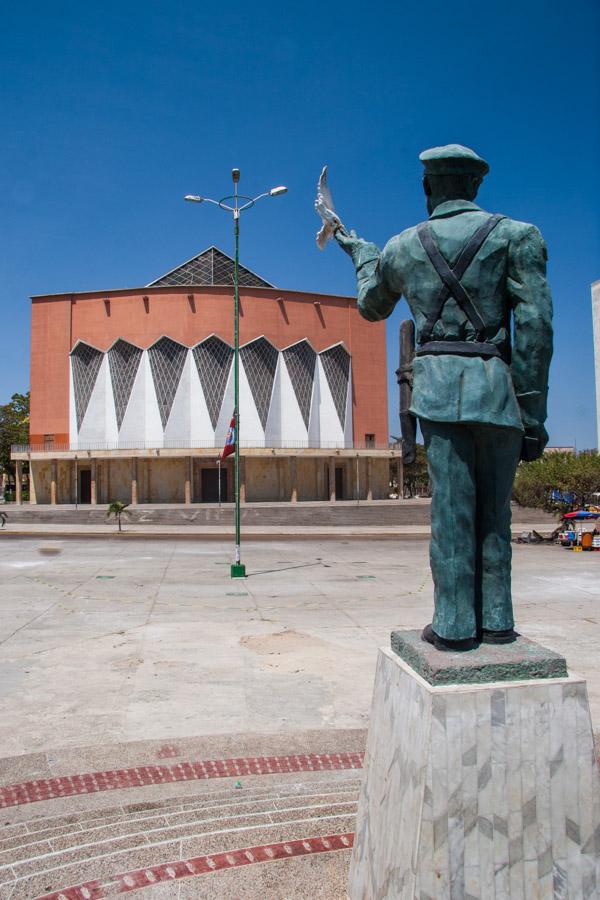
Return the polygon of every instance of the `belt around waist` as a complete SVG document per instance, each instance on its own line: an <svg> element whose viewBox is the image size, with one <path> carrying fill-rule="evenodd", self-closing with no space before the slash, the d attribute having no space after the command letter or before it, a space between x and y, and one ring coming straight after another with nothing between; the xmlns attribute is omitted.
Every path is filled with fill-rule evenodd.
<svg viewBox="0 0 600 900"><path fill-rule="evenodd" d="M449 354L454 355L477 356L486 358L495 357L502 357L497 345L487 342L455 341L430 341L418 346L415 356Z"/></svg>

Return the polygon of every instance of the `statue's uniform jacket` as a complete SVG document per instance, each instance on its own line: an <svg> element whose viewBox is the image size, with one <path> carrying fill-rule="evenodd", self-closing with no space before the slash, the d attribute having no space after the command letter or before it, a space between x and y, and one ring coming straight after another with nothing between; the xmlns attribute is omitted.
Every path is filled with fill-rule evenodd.
<svg viewBox="0 0 600 900"><path fill-rule="evenodd" d="M546 247L537 227L504 217L489 236L461 280L486 323L485 340L497 346L503 358L428 355L415 359L412 410L420 418L443 422L476 422L527 430L542 427L546 417L548 367L552 352L552 300L546 280ZM373 244L362 241L354 257L358 278L358 302L361 315L373 321L388 317L401 295L405 297L416 323L417 341L442 284L413 227L392 238L381 253ZM488 215L473 202L459 200L445 202L434 209L429 221L442 254L452 266L464 244ZM452 296L447 302L432 335L433 340L476 341L473 327ZM511 348L511 312L515 320Z"/></svg>
<svg viewBox="0 0 600 900"><path fill-rule="evenodd" d="M415 357L412 412L419 417L426 444L429 468L433 487L431 561L435 590L434 631L443 637L457 640L475 636L480 628L499 632L513 627L510 575L511 548L510 501L516 464L528 443L539 456L547 440L545 429L548 371L552 350L552 300L546 280L546 247L539 231L534 226L503 217L489 235L460 280L485 323L485 332L479 334L451 295L426 342L483 342L497 346L499 357L439 353ZM375 245L357 238L351 250L357 274L359 311L372 322L389 316L401 296L405 296L416 323L417 345L443 285L414 226L391 239L381 253ZM457 199L437 205L428 222L446 263L453 267L463 247L490 215L472 202Z"/></svg>

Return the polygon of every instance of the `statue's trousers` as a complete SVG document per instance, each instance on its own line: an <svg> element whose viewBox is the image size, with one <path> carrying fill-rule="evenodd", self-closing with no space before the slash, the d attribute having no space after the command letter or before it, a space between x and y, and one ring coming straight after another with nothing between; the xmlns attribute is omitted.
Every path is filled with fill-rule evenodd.
<svg viewBox="0 0 600 900"><path fill-rule="evenodd" d="M435 590L435 610L432 626L439 636L455 640L474 637L481 628L498 632L513 627L511 595L511 493L522 442L522 433L516 429L483 424L447 423L421 419L432 489L430 558Z"/></svg>

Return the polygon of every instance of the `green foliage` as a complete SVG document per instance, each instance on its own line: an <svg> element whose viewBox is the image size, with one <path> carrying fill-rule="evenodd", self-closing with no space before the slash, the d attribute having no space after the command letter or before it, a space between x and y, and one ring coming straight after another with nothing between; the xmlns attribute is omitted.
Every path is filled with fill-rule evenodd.
<svg viewBox="0 0 600 900"><path fill-rule="evenodd" d="M118 525L118 531L121 532L122 528L121 518L124 512L130 504L119 501L112 501L108 507L107 514L107 518L110 518L111 515L114 515L117 521Z"/></svg>
<svg viewBox="0 0 600 900"><path fill-rule="evenodd" d="M403 466L404 498L410 498L416 495L425 496L429 495L431 491L425 447L417 443L415 460L412 464Z"/></svg>
<svg viewBox="0 0 600 900"><path fill-rule="evenodd" d="M527 463L521 463L518 467L513 490L513 497L520 505L545 509L558 514L569 510L569 508L578 509L594 502L593 494L600 491L600 456L596 450L587 450L579 453L555 452L545 453L540 459ZM574 503L570 506L552 499L552 490L557 490L564 494L574 494Z"/></svg>
<svg viewBox="0 0 600 900"><path fill-rule="evenodd" d="M14 393L9 403L0 406L0 467L14 474L14 464L10 459L11 444L27 444L29 440L29 414L30 410L29 393L25 394Z"/></svg>

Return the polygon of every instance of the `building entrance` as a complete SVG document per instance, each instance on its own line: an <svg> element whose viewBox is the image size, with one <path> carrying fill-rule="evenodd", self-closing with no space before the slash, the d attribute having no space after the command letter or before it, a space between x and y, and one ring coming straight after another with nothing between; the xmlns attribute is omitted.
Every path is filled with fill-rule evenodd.
<svg viewBox="0 0 600 900"><path fill-rule="evenodd" d="M219 499L219 470L221 478L221 499L224 503L227 499L227 469L224 467L219 468L203 468L201 471L201 496L203 502L217 503Z"/></svg>
<svg viewBox="0 0 600 900"><path fill-rule="evenodd" d="M335 490L336 500L340 500L344 499L344 468L336 466L335 469ZM330 486L329 469L327 469L327 495L329 498L331 491Z"/></svg>
<svg viewBox="0 0 600 900"><path fill-rule="evenodd" d="M91 469L85 469L79 471L79 503L84 504L91 504Z"/></svg>

